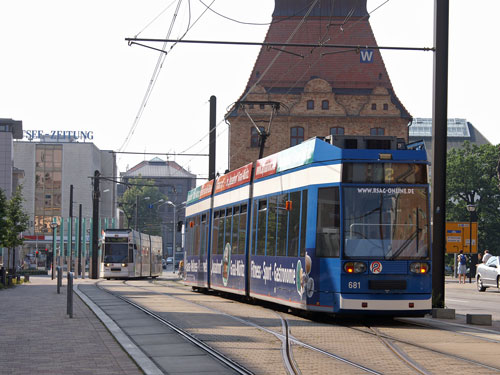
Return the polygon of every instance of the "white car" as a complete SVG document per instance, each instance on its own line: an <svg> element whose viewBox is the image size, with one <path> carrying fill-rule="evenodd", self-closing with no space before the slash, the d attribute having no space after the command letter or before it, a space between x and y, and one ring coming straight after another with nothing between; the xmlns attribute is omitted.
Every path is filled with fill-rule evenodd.
<svg viewBox="0 0 500 375"><path fill-rule="evenodd" d="M500 288L500 258L497 256L493 256L488 259L486 263L482 263L478 265L476 275L476 279L477 287L478 291L483 292L485 291L487 287L493 287Z"/></svg>

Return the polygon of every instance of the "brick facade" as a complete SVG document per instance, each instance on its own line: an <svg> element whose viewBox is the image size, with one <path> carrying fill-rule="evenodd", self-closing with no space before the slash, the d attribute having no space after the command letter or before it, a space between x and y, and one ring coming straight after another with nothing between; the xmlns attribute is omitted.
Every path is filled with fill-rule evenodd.
<svg viewBox="0 0 500 375"><path fill-rule="evenodd" d="M286 51L294 53L279 52L263 47L257 59L245 90L239 101L279 102L281 107L271 123L270 135L267 139L264 156L277 152L291 146L291 128L302 127L304 140L317 136L327 136L333 127L341 127L346 135L369 135L372 128L383 129L384 134L408 140L408 127L411 117L395 94L380 53L377 49L371 50L373 58L370 63L361 63L359 51L347 50L337 54L328 49L296 47L285 47ZM316 43L324 37L334 44L354 44L376 46L376 42L368 20L365 1L352 1L352 7L321 8L321 3L311 12L316 16L308 18L306 23L299 27L302 17L293 15L303 6L299 0L276 1L273 21L279 21L271 24L265 42L279 42ZM230 168L235 169L258 158L260 148L251 146L251 133L253 126L244 111L236 105L227 116L230 127ZM244 107L255 123L268 129L272 106L248 105ZM346 20L344 12L356 7L356 17L351 17L340 33L339 27L327 27ZM293 34L293 39L288 39Z"/></svg>

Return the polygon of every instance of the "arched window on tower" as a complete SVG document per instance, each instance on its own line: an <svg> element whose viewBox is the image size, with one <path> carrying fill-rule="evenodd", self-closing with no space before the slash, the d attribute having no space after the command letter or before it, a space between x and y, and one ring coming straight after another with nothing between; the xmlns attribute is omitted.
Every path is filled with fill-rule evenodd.
<svg viewBox="0 0 500 375"><path fill-rule="evenodd" d="M329 108L329 101L327 100L323 100L322 103L322 110L328 110Z"/></svg>

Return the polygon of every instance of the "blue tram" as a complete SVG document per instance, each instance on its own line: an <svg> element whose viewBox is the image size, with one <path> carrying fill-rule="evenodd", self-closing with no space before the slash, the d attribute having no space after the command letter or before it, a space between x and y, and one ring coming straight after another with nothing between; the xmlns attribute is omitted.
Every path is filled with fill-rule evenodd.
<svg viewBox="0 0 500 375"><path fill-rule="evenodd" d="M196 288L209 288L270 301L300 309L338 314L381 314L397 316L419 316L431 311L431 283L429 189L427 178L427 159L425 150L407 147L393 137L365 137L331 136L324 138L315 138L237 169L189 192L186 210L185 283Z"/></svg>

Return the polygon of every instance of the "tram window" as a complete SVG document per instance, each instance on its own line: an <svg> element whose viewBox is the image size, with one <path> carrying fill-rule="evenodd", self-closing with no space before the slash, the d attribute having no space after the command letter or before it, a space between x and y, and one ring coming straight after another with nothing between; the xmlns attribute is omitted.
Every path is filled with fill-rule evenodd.
<svg viewBox="0 0 500 375"><path fill-rule="evenodd" d="M194 242L194 255L195 255L199 256L200 248L200 216L197 216L195 219Z"/></svg>
<svg viewBox="0 0 500 375"><path fill-rule="evenodd" d="M305 257L305 242L306 232L307 210L307 190L302 191L302 200L301 221L301 226L300 247L300 255L301 257Z"/></svg>
<svg viewBox="0 0 500 375"><path fill-rule="evenodd" d="M233 208L233 215L235 215L239 214L240 210L240 206L236 206L234 207Z"/></svg>
<svg viewBox="0 0 500 375"><path fill-rule="evenodd" d="M232 224L232 228L231 232L232 236L231 241L231 245L232 253L235 254L239 254L238 233L240 215L236 213L233 216ZM235 213L236 211L236 207L234 211ZM239 208L238 206L238 210L239 212Z"/></svg>
<svg viewBox="0 0 500 375"><path fill-rule="evenodd" d="M204 255L206 250L206 225L206 214L202 215L200 226L200 255Z"/></svg>
<svg viewBox="0 0 500 375"><path fill-rule="evenodd" d="M258 215L257 232L257 236L256 243L257 241L256 255L265 255L266 238L267 212L267 201L266 199L260 200L258 204L259 208Z"/></svg>
<svg viewBox="0 0 500 375"><path fill-rule="evenodd" d="M211 249L213 254L217 254L218 244L219 234L218 236L219 230L219 221L218 212L217 215L214 215L213 231L212 236L212 245Z"/></svg>
<svg viewBox="0 0 500 375"><path fill-rule="evenodd" d="M286 256L287 234L288 215L288 211L286 209L286 202L288 199L288 194L278 196L277 209L277 256Z"/></svg>
<svg viewBox="0 0 500 375"><path fill-rule="evenodd" d="M241 213L246 213L247 211L247 205L245 204L241 206Z"/></svg>
<svg viewBox="0 0 500 375"><path fill-rule="evenodd" d="M340 253L340 212L339 191L339 187L331 187L327 188L320 188L318 191L318 198L316 240L316 256L321 257L339 257Z"/></svg>
<svg viewBox="0 0 500 375"><path fill-rule="evenodd" d="M396 183L401 184L427 184L427 172L426 165L422 164L398 163L347 163L343 165L342 181L349 183L367 183L390 184Z"/></svg>
<svg viewBox="0 0 500 375"><path fill-rule="evenodd" d="M267 230L267 235L266 256L276 256L276 242L277 220L277 196L269 197L268 207Z"/></svg>
<svg viewBox="0 0 500 375"><path fill-rule="evenodd" d="M245 250L246 238L246 219L247 221L246 204L244 207L245 209L243 213L243 205L241 212L239 220L238 244L239 254L244 254Z"/></svg>
<svg viewBox="0 0 500 375"><path fill-rule="evenodd" d="M220 217L219 221L218 242L217 250L217 254L222 254L225 244L225 221L226 223L225 217ZM222 210L221 213L222 215Z"/></svg>
<svg viewBox="0 0 500 375"><path fill-rule="evenodd" d="M288 257L296 257L298 256L300 225L300 213L301 191L290 193L290 199L292 202L292 209L289 213L288 241Z"/></svg>
<svg viewBox="0 0 500 375"><path fill-rule="evenodd" d="M256 251L256 246L257 240L256 242L257 228L257 216L258 201L254 201L254 207L252 213L252 233L250 243L250 253L255 255Z"/></svg>

